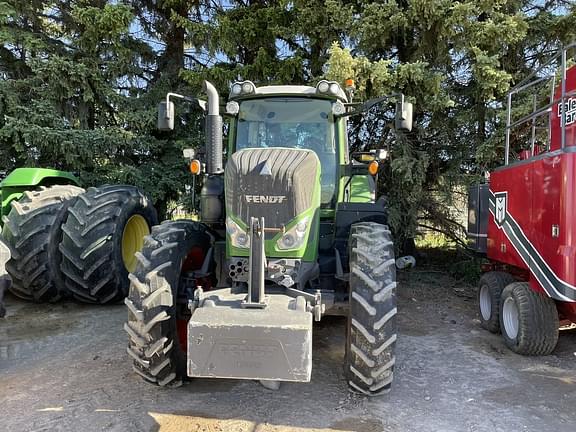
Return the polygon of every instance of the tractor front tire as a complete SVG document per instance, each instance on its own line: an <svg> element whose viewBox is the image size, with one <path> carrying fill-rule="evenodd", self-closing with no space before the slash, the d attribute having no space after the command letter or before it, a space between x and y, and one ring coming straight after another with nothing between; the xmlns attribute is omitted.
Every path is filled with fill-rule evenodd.
<svg viewBox="0 0 576 432"><path fill-rule="evenodd" d="M89 188L68 210L68 218L62 229L64 233L60 247L63 258L61 268L65 278L65 286L72 297L82 302L103 304L119 302L127 296L129 284L128 273L136 267L135 253L143 248L144 237L150 233L151 227L157 223L156 212L149 198L136 187L121 185L107 185L97 188Z"/></svg>
<svg viewBox="0 0 576 432"><path fill-rule="evenodd" d="M71 185L57 185L49 187L41 187L37 190L25 192L19 200L11 202L12 208L8 216L4 218L5 225L2 231L5 244L9 247L11 256L6 265L6 270L12 279L11 292L19 298L36 302L55 302L61 298L64 290L64 283L60 268L62 257L58 249L62 236L62 225L66 220L68 208L84 190L79 187Z"/></svg>
<svg viewBox="0 0 576 432"><path fill-rule="evenodd" d="M492 271L484 274L479 281L478 298L478 304L480 315L481 326L485 329L493 333L500 333L500 322L499 318L500 310L500 301L502 293L505 287L515 281L512 275L505 272Z"/></svg>
<svg viewBox="0 0 576 432"><path fill-rule="evenodd" d="M144 248L137 255L138 263L135 271L129 275L130 281L129 295L125 300L128 310L128 320L124 327L129 337L127 352L132 359L135 372L148 381L161 386L180 384L187 377L186 357L186 327L188 316L186 293L180 292L183 266L189 266L190 255L198 256L198 251L202 252L199 257L201 262L211 246L212 240L204 225L191 221L182 220L167 222L153 228L151 235L146 237ZM196 263L196 269L200 268L202 263Z"/></svg>
<svg viewBox="0 0 576 432"><path fill-rule="evenodd" d="M393 241L387 226L371 222L352 224L349 241L350 257L350 311L348 321L345 372L351 390L369 396L374 396L388 392L391 386L395 361L394 351L397 338L396 319L397 310L396 303L396 273Z"/></svg>
<svg viewBox="0 0 576 432"><path fill-rule="evenodd" d="M550 297L532 290L528 282L517 282L509 285L503 290L500 305L500 325L505 344L513 351L519 354L533 356L548 355L555 349L559 335L559 319L555 302Z"/></svg>

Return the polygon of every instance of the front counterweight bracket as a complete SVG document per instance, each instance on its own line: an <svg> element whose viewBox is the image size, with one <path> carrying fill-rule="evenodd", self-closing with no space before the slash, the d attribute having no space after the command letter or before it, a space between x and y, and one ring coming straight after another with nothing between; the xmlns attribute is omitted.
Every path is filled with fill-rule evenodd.
<svg viewBox="0 0 576 432"><path fill-rule="evenodd" d="M250 244L249 267L248 292L246 299L242 304L242 307L249 308L262 308L266 307L267 303L265 295L265 271L267 266L265 252L265 230L264 217L258 218L251 217L250 224Z"/></svg>

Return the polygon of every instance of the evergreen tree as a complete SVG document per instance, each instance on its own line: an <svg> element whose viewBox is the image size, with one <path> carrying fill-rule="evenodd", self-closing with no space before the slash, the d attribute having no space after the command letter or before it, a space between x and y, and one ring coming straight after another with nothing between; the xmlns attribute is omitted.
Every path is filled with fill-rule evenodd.
<svg viewBox="0 0 576 432"><path fill-rule="evenodd" d="M136 184L151 193L162 213L168 201L179 199L190 179L180 152L185 147L202 147L202 118L179 102L176 130L169 134L156 131L156 106L167 91L200 95L202 79L211 79L224 94L232 81L248 78L258 84L313 84L324 77L340 81L355 77L359 98L370 98L400 90L415 103L415 129L397 139L392 132L392 104L379 107L351 122L350 141L354 148L380 148L390 145L391 157L380 177L380 189L388 195L390 221L398 237L409 244L420 224L430 224L458 239L463 239L462 227L452 215L453 198L462 196L463 187L483 171L500 163L503 151L503 98L507 91L563 44L576 40L576 5L570 0L529 1L525 0L311 0L135 0L121 2L100 0L1 0L0 13L0 161L5 172L19 166L49 166L75 171L86 184L118 182Z"/></svg>

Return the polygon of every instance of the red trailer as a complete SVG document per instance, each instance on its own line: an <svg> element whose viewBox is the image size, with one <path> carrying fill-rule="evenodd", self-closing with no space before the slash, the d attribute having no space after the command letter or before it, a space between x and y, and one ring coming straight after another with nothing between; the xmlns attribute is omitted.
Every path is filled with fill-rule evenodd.
<svg viewBox="0 0 576 432"><path fill-rule="evenodd" d="M507 346L517 353L528 355L546 355L553 351L557 343L560 326L576 324L576 66L568 67L576 52L576 43L562 50L508 95L505 164L491 172L487 184L473 186L470 192L468 231L476 250L485 254L489 261L480 280L478 301L482 326L495 333L501 331Z"/></svg>

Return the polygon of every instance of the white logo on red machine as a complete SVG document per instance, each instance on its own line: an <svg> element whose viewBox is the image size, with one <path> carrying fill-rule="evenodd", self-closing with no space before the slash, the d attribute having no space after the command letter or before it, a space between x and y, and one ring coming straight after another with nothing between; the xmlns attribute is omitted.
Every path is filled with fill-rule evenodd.
<svg viewBox="0 0 576 432"><path fill-rule="evenodd" d="M501 227L505 221L507 209L507 192L498 192L494 194L495 200L495 213L494 211L495 222L498 227Z"/></svg>
<svg viewBox="0 0 576 432"><path fill-rule="evenodd" d="M272 195L245 195L246 202L251 203L274 204L279 204L284 202L287 198L286 196Z"/></svg>
<svg viewBox="0 0 576 432"><path fill-rule="evenodd" d="M565 125L569 125L575 123L576 123L576 98L568 98L564 104L564 109L562 109L562 103L558 103L557 116L560 117L562 116L562 112L565 111Z"/></svg>

